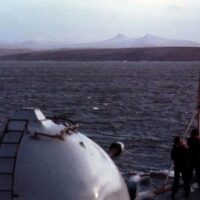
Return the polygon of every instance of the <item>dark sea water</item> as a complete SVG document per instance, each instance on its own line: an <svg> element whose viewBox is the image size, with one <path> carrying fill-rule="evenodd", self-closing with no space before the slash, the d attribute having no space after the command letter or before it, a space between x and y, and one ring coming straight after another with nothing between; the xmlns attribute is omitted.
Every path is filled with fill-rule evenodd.
<svg viewBox="0 0 200 200"><path fill-rule="evenodd" d="M195 62L90 62L0 62L0 123L2 124L6 118L10 116L16 109L23 107L39 107L47 115L64 115L69 118L80 123L80 131L91 137L95 141L101 145L104 149L108 149L109 145L115 140L124 142L126 149L123 155L116 161L122 172L126 175L135 171L143 171L168 169L170 163L169 154L174 136L178 134L184 134L185 130L194 110L196 106L196 102L198 82L198 68L199 63Z"/></svg>

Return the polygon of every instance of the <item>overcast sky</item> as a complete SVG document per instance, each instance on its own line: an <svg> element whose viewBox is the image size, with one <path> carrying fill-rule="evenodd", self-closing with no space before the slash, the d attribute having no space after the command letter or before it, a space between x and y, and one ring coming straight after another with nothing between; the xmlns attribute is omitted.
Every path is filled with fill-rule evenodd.
<svg viewBox="0 0 200 200"><path fill-rule="evenodd" d="M192 40L200 42L200 0L0 0L0 41L23 41L30 40L53 41L79 42L96 41L111 38L118 33L122 33L130 37L139 37L148 33L151 34L171 38Z"/></svg>

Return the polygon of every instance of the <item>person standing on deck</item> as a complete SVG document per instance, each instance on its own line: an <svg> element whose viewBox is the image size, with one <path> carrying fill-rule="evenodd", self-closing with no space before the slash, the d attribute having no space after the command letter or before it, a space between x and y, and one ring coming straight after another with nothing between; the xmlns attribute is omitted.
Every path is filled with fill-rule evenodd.
<svg viewBox="0 0 200 200"><path fill-rule="evenodd" d="M174 198L179 189L179 183L180 177L182 174L182 178L183 180L185 193L184 194L185 197L189 197L190 193L190 173L189 154L189 150L184 140L183 140L178 136L177 135L174 139L174 143L173 147L171 151L171 159L173 160L174 164L174 178L172 188L172 192L171 197Z"/></svg>
<svg viewBox="0 0 200 200"><path fill-rule="evenodd" d="M187 140L188 145L190 154L191 166L192 164L191 173L191 177L193 173L194 170L196 174L196 180L199 186L200 189L200 138L199 133L197 129L193 129L191 132L190 136Z"/></svg>

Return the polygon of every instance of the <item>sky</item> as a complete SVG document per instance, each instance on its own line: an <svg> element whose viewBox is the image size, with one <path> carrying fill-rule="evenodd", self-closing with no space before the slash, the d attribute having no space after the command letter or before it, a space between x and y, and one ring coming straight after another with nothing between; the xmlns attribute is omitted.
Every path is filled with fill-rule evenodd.
<svg viewBox="0 0 200 200"><path fill-rule="evenodd" d="M200 42L200 0L0 0L0 42L9 42L36 41L51 41L75 43L84 42L96 41L108 39L114 37L116 34L121 33L133 38L141 37L146 34L150 34L169 38L190 40Z"/></svg>

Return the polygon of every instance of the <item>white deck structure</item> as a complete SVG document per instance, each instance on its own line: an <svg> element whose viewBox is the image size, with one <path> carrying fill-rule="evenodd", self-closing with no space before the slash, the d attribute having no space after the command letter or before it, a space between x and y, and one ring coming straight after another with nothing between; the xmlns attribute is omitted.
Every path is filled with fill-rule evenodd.
<svg viewBox="0 0 200 200"><path fill-rule="evenodd" d="M0 140L0 200L87 200L130 200L126 185L116 166L104 150L95 143L81 133L72 130L68 127L61 124L57 124L50 120L46 119L39 109L29 109L17 110L7 124Z"/></svg>

